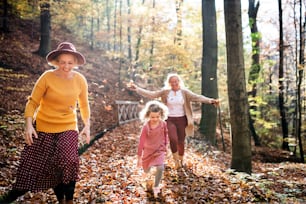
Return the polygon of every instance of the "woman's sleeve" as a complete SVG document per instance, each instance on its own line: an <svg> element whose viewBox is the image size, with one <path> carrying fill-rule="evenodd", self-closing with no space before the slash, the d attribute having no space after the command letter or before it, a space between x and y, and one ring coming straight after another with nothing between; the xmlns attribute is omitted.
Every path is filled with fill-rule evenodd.
<svg viewBox="0 0 306 204"><path fill-rule="evenodd" d="M28 100L25 107L25 111L24 114L25 118L30 117L34 118L33 117L36 111L40 104L40 102L47 89L46 76L46 73L39 77L39 78L36 82L32 90L32 92L30 96L29 95Z"/></svg>
<svg viewBox="0 0 306 204"><path fill-rule="evenodd" d="M82 119L85 120L90 118L90 109L88 97L88 84L86 78L83 76L81 76L81 92L79 96L78 103Z"/></svg>
<svg viewBox="0 0 306 204"><path fill-rule="evenodd" d="M204 103L209 104L212 102L213 98L207 97L203 95L196 94L191 91L186 89L185 91L187 95L190 100L191 101Z"/></svg>
<svg viewBox="0 0 306 204"><path fill-rule="evenodd" d="M162 96L163 92L163 90L154 91L150 91L139 87L137 87L136 92L141 95L148 98L153 99L157 98Z"/></svg>

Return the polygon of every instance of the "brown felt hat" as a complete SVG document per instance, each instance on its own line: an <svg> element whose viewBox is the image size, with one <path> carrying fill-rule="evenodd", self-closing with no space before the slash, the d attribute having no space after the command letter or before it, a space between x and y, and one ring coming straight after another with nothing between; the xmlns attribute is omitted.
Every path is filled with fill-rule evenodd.
<svg viewBox="0 0 306 204"><path fill-rule="evenodd" d="M85 64L86 61L84 56L79 52L78 52L73 44L69 42L63 42L58 45L57 49L54 50L49 53L48 54L46 57L47 62L51 64L52 64L52 60L53 62L60 54L67 53L74 55L77 59L78 63L78 65L82 65Z"/></svg>

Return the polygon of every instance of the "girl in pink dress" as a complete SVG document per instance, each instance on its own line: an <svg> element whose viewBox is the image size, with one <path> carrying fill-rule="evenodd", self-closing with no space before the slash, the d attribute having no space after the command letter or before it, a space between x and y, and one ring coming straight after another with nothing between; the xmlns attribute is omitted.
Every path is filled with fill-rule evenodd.
<svg viewBox="0 0 306 204"><path fill-rule="evenodd" d="M152 167L156 167L155 175L155 181L153 189L154 197L157 197L160 191L160 182L163 174L164 168L164 162L166 154L168 141L168 133L167 126L165 120L167 119L168 111L167 107L163 103L156 101L151 101L146 104L144 109L140 113L140 117L144 122L141 132L138 148L138 159L137 166L142 167L144 171L143 176L144 179L147 180L148 175Z"/></svg>

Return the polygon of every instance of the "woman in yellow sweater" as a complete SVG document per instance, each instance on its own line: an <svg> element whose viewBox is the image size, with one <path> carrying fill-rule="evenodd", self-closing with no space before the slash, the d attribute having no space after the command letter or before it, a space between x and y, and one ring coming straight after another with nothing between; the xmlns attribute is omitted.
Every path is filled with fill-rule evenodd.
<svg viewBox="0 0 306 204"><path fill-rule="evenodd" d="M11 202L27 191L31 191L35 192L53 188L59 202L68 204L73 203L73 196L76 182L79 177L78 135L86 136L86 142L90 143L90 109L88 99L88 85L84 76L74 70L77 66L85 64L85 57L75 49L74 45L68 42L64 42L58 45L56 50L50 52L46 58L48 63L55 68L44 72L40 77L36 83L29 98L25 108L25 117L26 121L25 134L25 140L27 144L22 152L20 164L17 173L17 178L12 190L6 201ZM79 108L84 125L83 130L79 133L77 125L77 107Z"/></svg>

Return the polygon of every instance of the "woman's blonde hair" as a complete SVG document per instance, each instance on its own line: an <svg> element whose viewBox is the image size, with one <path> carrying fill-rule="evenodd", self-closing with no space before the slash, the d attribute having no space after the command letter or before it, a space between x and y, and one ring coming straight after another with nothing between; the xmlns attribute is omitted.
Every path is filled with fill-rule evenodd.
<svg viewBox="0 0 306 204"><path fill-rule="evenodd" d="M166 120L168 116L168 107L161 102L154 100L155 101L150 101L146 103L145 107L140 111L139 116L140 120L144 122L148 120L151 112L155 112L153 113L159 112L162 120Z"/></svg>
<svg viewBox="0 0 306 204"><path fill-rule="evenodd" d="M62 54L68 54L74 57L75 61L75 67L73 68L78 69L78 60L76 56L72 54L67 52L68 53L61 53L53 58L52 60L48 61L48 63L49 65L54 67L57 68L59 67L59 59Z"/></svg>
<svg viewBox="0 0 306 204"><path fill-rule="evenodd" d="M169 73L167 76L167 77L164 83L164 89L171 89L170 83L170 79L173 77L176 77L178 79L180 88L185 88L184 82L183 81L181 77L176 73Z"/></svg>

